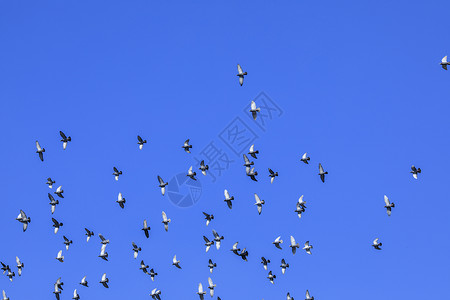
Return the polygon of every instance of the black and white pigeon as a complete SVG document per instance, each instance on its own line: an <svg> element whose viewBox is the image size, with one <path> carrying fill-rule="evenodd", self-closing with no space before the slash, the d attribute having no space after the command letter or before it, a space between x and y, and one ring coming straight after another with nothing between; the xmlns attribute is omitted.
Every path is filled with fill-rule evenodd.
<svg viewBox="0 0 450 300"><path fill-rule="evenodd" d="M242 249L240 253L239 252L239 256L245 261L249 261L247 260L248 252L245 247L244 249Z"/></svg>
<svg viewBox="0 0 450 300"><path fill-rule="evenodd" d="M257 173L259 172L255 171L255 167L252 168L248 167L246 169L246 175L250 177L253 181L259 181L256 178L256 176L259 174Z"/></svg>
<svg viewBox="0 0 450 300"><path fill-rule="evenodd" d="M89 242L90 238L90 237L94 235L94 232L91 231L86 228L85 229L86 233L84 234L88 237L86 238L87 242Z"/></svg>
<svg viewBox="0 0 450 300"><path fill-rule="evenodd" d="M86 279L87 276L84 276L79 284L83 286L88 287L88 281Z"/></svg>
<svg viewBox="0 0 450 300"><path fill-rule="evenodd" d="M221 245L221 240L225 239L223 238L225 237L221 236L213 229L212 231L214 236L214 240L216 247L217 250L219 250Z"/></svg>
<svg viewBox="0 0 450 300"><path fill-rule="evenodd" d="M442 59L440 64L444 70L447 70L448 65L450 65L450 64L447 60L447 56L444 56Z"/></svg>
<svg viewBox="0 0 450 300"><path fill-rule="evenodd" d="M251 162L245 154L243 154L244 162L244 166L246 167L250 167L255 164L253 163L255 162Z"/></svg>
<svg viewBox="0 0 450 300"><path fill-rule="evenodd" d="M224 200L227 204L230 209L232 209L232 200L234 200L234 196L232 196L230 197L229 193L225 188L224 193L225 198Z"/></svg>
<svg viewBox="0 0 450 300"><path fill-rule="evenodd" d="M200 163L200 168L198 169L202 171L201 172L204 176L208 175L206 173L207 170L209 170L209 166L207 164L206 166L203 159Z"/></svg>
<svg viewBox="0 0 450 300"><path fill-rule="evenodd" d="M138 142L137 144L139 145L139 149L141 150L143 149L143 145L148 142L146 141L148 140L144 140L140 137L142 136L137 135Z"/></svg>
<svg viewBox="0 0 450 300"><path fill-rule="evenodd" d="M261 263L262 263L265 270L267 271L267 267L270 262L270 260L265 258L266 257L261 257Z"/></svg>
<svg viewBox="0 0 450 300"><path fill-rule="evenodd" d="M311 297L309 292L307 289L306 292L305 300L314 300L314 297Z"/></svg>
<svg viewBox="0 0 450 300"><path fill-rule="evenodd" d="M210 259L209 258L208 267L210 271L211 274L213 272L213 268L217 267L217 264L216 263L212 263L214 262Z"/></svg>
<svg viewBox="0 0 450 300"><path fill-rule="evenodd" d="M306 241L303 248L304 251L305 249L306 253L311 255L312 253L311 254L311 249L313 249L313 246L309 244L311 243L308 241Z"/></svg>
<svg viewBox="0 0 450 300"><path fill-rule="evenodd" d="M27 216L23 210L20 210L20 212L16 220L22 223L23 225L23 231L24 233L27 229L29 223L31 223L31 218Z"/></svg>
<svg viewBox="0 0 450 300"><path fill-rule="evenodd" d="M54 181L49 177L48 179L47 177L47 182L46 183L51 190L53 185L55 182L56 181Z"/></svg>
<svg viewBox="0 0 450 300"><path fill-rule="evenodd" d="M168 226L171 221L171 219L168 219L166 214L163 210L162 212L162 216L163 220L162 222L164 225L165 230L167 233L168 229Z"/></svg>
<svg viewBox="0 0 450 300"><path fill-rule="evenodd" d="M157 300L161 300L160 295L161 295L161 291L159 290L156 289L158 288L154 288L151 292L150 297L151 295L152 299Z"/></svg>
<svg viewBox="0 0 450 300"><path fill-rule="evenodd" d="M77 293L77 289L74 289L73 296L73 298L71 299L77 300L81 299L80 298L79 294Z"/></svg>
<svg viewBox="0 0 450 300"><path fill-rule="evenodd" d="M63 193L64 193L64 189L63 191L62 186L59 186L54 193L55 194L59 197L62 198L64 198Z"/></svg>
<svg viewBox="0 0 450 300"><path fill-rule="evenodd" d="M73 243L73 241L68 239L66 236L63 236L64 242L64 244L66 248L66 250L69 250L69 245Z"/></svg>
<svg viewBox="0 0 450 300"><path fill-rule="evenodd" d="M203 236L203 238L205 242L206 249L205 252L208 252L210 248L214 243L214 241L210 241L206 236Z"/></svg>
<svg viewBox="0 0 450 300"><path fill-rule="evenodd" d="M60 250L57 255L56 259L61 262L64 262L64 256L62 254L62 250Z"/></svg>
<svg viewBox="0 0 450 300"><path fill-rule="evenodd" d="M261 200L259 196L255 193L254 195L256 203L254 204L258 207L257 208L259 215L261 214L262 210L262 205L266 204L265 203L265 200Z"/></svg>
<svg viewBox="0 0 450 300"><path fill-rule="evenodd" d="M278 175L278 172L274 172L272 169L268 168L269 172L269 178L270 176L271 185L274 181L275 177L279 176Z"/></svg>
<svg viewBox="0 0 450 300"><path fill-rule="evenodd" d="M20 277L22 273L22 269L24 268L24 265L20 260L18 256L16 256L16 266L18 269L18 274Z"/></svg>
<svg viewBox="0 0 450 300"><path fill-rule="evenodd" d="M58 205L59 203L59 201L54 199L54 197L49 193L48 192L48 197L50 201L51 209L52 215L55 211L57 203Z"/></svg>
<svg viewBox="0 0 450 300"><path fill-rule="evenodd" d="M214 295L214 288L216 287L216 283L215 285L210 277L208 277L208 288L210 291L210 296L213 297Z"/></svg>
<svg viewBox="0 0 450 300"><path fill-rule="evenodd" d="M6 275L12 283L13 280L13 277L15 277L15 273L9 269L8 270Z"/></svg>
<svg viewBox="0 0 450 300"><path fill-rule="evenodd" d="M387 215L390 216L391 216L391 211L394 206L395 208L395 204L394 203L389 201L389 199L385 194L384 196L384 200L385 204L384 208L385 207L387 211Z"/></svg>
<svg viewBox="0 0 450 300"><path fill-rule="evenodd" d="M210 214L203 212L204 215L206 220L206 226L208 226L209 225L210 221L214 219L214 215L212 214Z"/></svg>
<svg viewBox="0 0 450 300"><path fill-rule="evenodd" d="M298 215L299 218L301 218L303 211L304 213L306 208L305 204L307 202L303 200L303 197L305 196L301 195L297 203L295 211Z"/></svg>
<svg viewBox="0 0 450 300"><path fill-rule="evenodd" d="M55 283L56 287L57 285L59 289L63 290L63 287L62 287L64 284L61 279L61 277L59 277Z"/></svg>
<svg viewBox="0 0 450 300"><path fill-rule="evenodd" d="M274 280L276 277L276 275L272 274L272 271L269 271L268 276L269 277L267 277L272 284L274 284Z"/></svg>
<svg viewBox="0 0 450 300"><path fill-rule="evenodd" d="M60 285L57 284L59 283L55 283L54 285L54 289L53 293L54 293L57 300L60 300L60 296L61 292L62 289L60 289ZM60 280L59 278L58 280Z"/></svg>
<svg viewBox="0 0 450 300"><path fill-rule="evenodd" d="M320 162L319 165L319 171L318 175L319 175L321 180L323 181L321 182L325 182L325 175L329 173L328 172L324 172L324 170Z"/></svg>
<svg viewBox="0 0 450 300"><path fill-rule="evenodd" d="M379 250L381 250L382 243L377 241L380 239L378 238L376 238L373 242L372 247L373 245L374 249Z"/></svg>
<svg viewBox="0 0 450 300"><path fill-rule="evenodd" d="M304 153L301 159L301 161L305 163L305 164L309 164L310 157L307 156L307 153Z"/></svg>
<svg viewBox="0 0 450 300"><path fill-rule="evenodd" d="M182 147L182 148L186 151L184 152L191 153L190 150L192 147L193 146L189 144L190 140L191 139L187 139L184 143Z"/></svg>
<svg viewBox="0 0 450 300"><path fill-rule="evenodd" d="M168 184L169 183L165 182L164 181L158 174L157 179L158 177L159 187L161 188L161 192L164 197L165 194L165 188Z"/></svg>
<svg viewBox="0 0 450 300"><path fill-rule="evenodd" d="M283 242L283 240L281 240L281 236L280 236L275 239L276 240L271 243L275 245L275 247L276 247L281 250L282 249L280 244L284 243Z"/></svg>
<svg viewBox="0 0 450 300"><path fill-rule="evenodd" d="M2 296L3 296L1 300L9 300L11 299L6 296L6 293L3 289L2 291Z"/></svg>
<svg viewBox="0 0 450 300"><path fill-rule="evenodd" d="M198 287L198 291L197 293L199 296L201 300L204 300L204 296L206 293L203 289L203 287L201 283L199 283Z"/></svg>
<svg viewBox="0 0 450 300"><path fill-rule="evenodd" d="M107 244L102 244L101 249L100 255L98 257L102 258L103 260L108 261L108 252L106 250Z"/></svg>
<svg viewBox="0 0 450 300"><path fill-rule="evenodd" d="M143 228L140 230L143 230L145 234L146 238L149 238L149 230L151 229L150 226L147 225L147 220L144 220L143 223Z"/></svg>
<svg viewBox="0 0 450 300"><path fill-rule="evenodd" d="M257 154L259 154L259 151L258 150L254 150L254 144L252 144L249 149L249 150L248 154L252 156L253 158L257 159L256 153Z"/></svg>
<svg viewBox="0 0 450 300"><path fill-rule="evenodd" d="M157 277L158 273L155 272L153 268L151 270L150 268L150 273L149 274L151 277L152 281L154 281L156 275Z"/></svg>
<svg viewBox="0 0 450 300"><path fill-rule="evenodd" d="M232 251L234 254L239 255L239 253L241 250L241 249L237 247L238 243L239 242L237 242L233 244L232 249L229 250Z"/></svg>
<svg viewBox="0 0 450 300"><path fill-rule="evenodd" d="M287 263L286 262L284 258L281 261L281 265L280 265L282 272L283 276L285 274L286 268L289 268L289 264Z"/></svg>
<svg viewBox="0 0 450 300"><path fill-rule="evenodd" d="M421 168L417 168L413 165L412 164L410 174L411 172L413 174L413 178L416 179L418 179L418 174L421 173Z"/></svg>
<svg viewBox="0 0 450 300"><path fill-rule="evenodd" d="M58 222L55 218L52 218L53 223L52 227L54 227L54 233L56 234L59 230L59 228L63 226L63 223Z"/></svg>
<svg viewBox="0 0 450 300"><path fill-rule="evenodd" d="M252 114L253 119L256 120L257 116L257 113L260 112L260 108L258 107L256 107L256 103L253 101L251 101L251 104L250 111Z"/></svg>
<svg viewBox="0 0 450 300"><path fill-rule="evenodd" d="M186 176L190 177L192 180L198 180L194 177L196 176L196 172L193 172L192 168L194 167L191 166L188 171L188 174Z"/></svg>
<svg viewBox="0 0 450 300"><path fill-rule="evenodd" d="M172 266L173 265L178 268L181 269L180 262L181 261L177 260L176 255L174 255L173 260Z"/></svg>
<svg viewBox="0 0 450 300"><path fill-rule="evenodd" d="M107 244L109 244L109 239L107 239L101 234L99 234L99 238L101 239L101 243L102 245Z"/></svg>
<svg viewBox="0 0 450 300"><path fill-rule="evenodd" d="M115 167L113 167L113 171L112 175L114 175L116 181L120 180L119 179L119 176L122 175L122 171L120 171Z"/></svg>
<svg viewBox="0 0 450 300"><path fill-rule="evenodd" d="M1 266L1 269L3 272L4 275L9 269L10 271L10 269L9 265L7 265L2 262L0 262Z"/></svg>
<svg viewBox="0 0 450 300"><path fill-rule="evenodd" d="M239 82L240 86L242 86L244 82L244 76L247 75L247 72L243 72L243 71L242 67L238 64L237 65L238 72L237 76L239 77Z"/></svg>
<svg viewBox="0 0 450 300"><path fill-rule="evenodd" d="M108 284L109 280L106 276L106 273L104 273L101 278L101 281L98 283L101 283L105 288L109 288Z"/></svg>
<svg viewBox="0 0 450 300"><path fill-rule="evenodd" d="M299 248L299 244L297 243L296 242L293 236L290 236L290 243L292 243L288 246L291 247L292 253L295 255L297 247L298 248Z"/></svg>
<svg viewBox="0 0 450 300"><path fill-rule="evenodd" d="M288 291L286 298L288 300L294 300L294 298L290 296L290 294Z"/></svg>
<svg viewBox="0 0 450 300"><path fill-rule="evenodd" d="M43 153L45 152L45 148L42 148L37 140L36 141L36 147L37 149L36 154L37 152L41 161L44 161Z"/></svg>
<svg viewBox="0 0 450 300"><path fill-rule="evenodd" d="M145 274L149 274L147 268L148 270L149 266L145 264L143 260L141 260L139 269L143 271Z"/></svg>
<svg viewBox="0 0 450 300"><path fill-rule="evenodd" d="M143 250L140 248L142 247L138 247L133 241L132 244L133 249L132 249L134 253L133 255L134 259L136 259L138 255L139 251Z"/></svg>
<svg viewBox="0 0 450 300"><path fill-rule="evenodd" d="M69 137L65 137L67 136L61 131L59 132L62 139L59 141L63 142L63 150L65 150L67 146L68 142L72 141L71 140L71 139L70 135Z"/></svg>
<svg viewBox="0 0 450 300"><path fill-rule="evenodd" d="M121 192L119 192L118 196L118 200L116 200L116 201L122 209L123 209L126 202L126 200L123 196Z"/></svg>

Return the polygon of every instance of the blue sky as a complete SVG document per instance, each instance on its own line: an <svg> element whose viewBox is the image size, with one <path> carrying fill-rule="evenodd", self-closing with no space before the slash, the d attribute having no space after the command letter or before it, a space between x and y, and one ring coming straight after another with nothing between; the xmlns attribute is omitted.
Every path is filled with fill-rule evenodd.
<svg viewBox="0 0 450 300"><path fill-rule="evenodd" d="M450 21L442 13L446 1L405 1L385 2L351 1L287 1L280 3L257 1L217 3L202 1L166 3L140 0L126 3L122 1L43 1L1 2L0 7L0 88L2 183L1 235L0 260L13 266L16 254L26 264L22 275L11 283L6 276L0 276L0 286L11 299L52 299L53 283L61 276L65 284L62 299L70 299L76 287L82 299L151 299L148 295L155 286L162 291L162 299L198 299L196 292L199 281L206 287L209 275L217 285L216 294L223 299L285 299L287 292L301 300L307 288L318 299L397 299L442 298L450 293L449 223L448 156L448 83L450 74L439 67L440 58L450 53L450 42L445 33ZM179 208L157 188L157 174L167 181L188 168L212 140L235 161L214 181L200 174L201 196L195 206ZM236 117L241 118L257 136L259 183L246 178L243 163L218 137ZM262 91L283 111L262 130L243 111ZM53 216L65 224L57 235L53 234L46 180L49 176L65 189L65 195ZM310 257L302 251L293 256L286 244L281 252L270 243L279 235L287 242L291 234L302 244L308 239L315 246ZM85 243L84 226L109 238L109 263L98 258L100 247L98 236ZM211 238L213 228L225 237L222 248L205 253L202 234ZM228 250L236 240L251 253L246 263ZM63 245L63 234L74 241L62 264L54 258ZM159 273L154 283L138 269L141 258ZM260 263L261 255L273 261L269 267L278 276L273 286ZM33 221L25 234L15 218L22 208ZM303 193L308 209L300 221L293 211L297 200ZM242 87L238 85L235 64L240 63L248 74ZM385 213L383 197L386 193L396 206L390 218ZM267 202L260 217L254 205L254 192ZM231 212L223 201L223 189L228 189L235 199ZM59 129L73 138L66 151L62 151ZM35 154L35 139L46 149L44 163ZM324 185L317 175L319 161L329 173ZM409 173L412 163L424 171L416 182ZM211 212L217 218L206 228L201 211ZM160 220L163 209L172 220L167 233ZM137 260L132 259L131 241L143 248ZM145 217L152 229L147 240L140 228ZM374 251L370 245L375 236L383 243L383 251ZM114 202L121 191L127 201L124 211ZM98 282L105 271L111 281L107 291ZM194 146L190 155L180 148L187 137ZM136 134L149 140L142 151L138 150ZM282 257L292 266L282 276L279 264ZM280 173L273 185L269 181L267 167ZM111 174L113 165L124 172L117 183ZM207 267L209 257L219 264L211 276ZM305 151L312 158L309 166L298 161ZM171 266L174 253L181 261L182 271ZM85 274L91 286L86 289L77 284Z"/></svg>

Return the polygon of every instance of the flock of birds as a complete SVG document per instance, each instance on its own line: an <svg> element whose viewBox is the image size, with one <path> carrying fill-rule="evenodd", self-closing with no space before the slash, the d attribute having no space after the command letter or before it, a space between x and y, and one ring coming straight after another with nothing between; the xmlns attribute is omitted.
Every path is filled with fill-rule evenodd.
<svg viewBox="0 0 450 300"><path fill-rule="evenodd" d="M214 244L217 250L221 248L221 241L225 238L212 229L213 237L210 241L209 237L203 236L207 253ZM255 171L254 162L250 160L246 154L242 154L247 177L257 182L258 171ZM54 214L60 198L64 198L64 191L61 185L55 189L56 200L52 194L48 193L48 197L50 201L52 215ZM98 234L101 245L99 257L108 262L108 253L106 249L109 242L102 234ZM236 241L230 250L246 262L249 254L246 248L240 249ZM31 218L21 209L16 221L22 223L24 233L31 222ZM300 219L307 207L302 195L298 200L294 211ZM139 269L150 277L154 281L158 273L147 265L141 260ZM8 264L0 262L2 271L12 283L15 274ZM53 292L57 300L59 300L64 284L59 277L54 284ZM262 209L265 202L255 192L254 196L258 214L262 214ZM390 216L395 205L385 194L384 199L387 215ZM294 256L300 245L291 234L289 247ZM225 188L224 194L227 207L231 209L234 198ZM72 138L60 131L61 140L64 151ZM44 161L45 149L36 141L36 151L41 161ZM209 276L207 286L210 296L214 298L214 292L216 285ZM21 276L25 265L16 255L16 266L18 275ZM244 84L244 77L248 73L243 71L242 67L237 64L240 86ZM162 221L165 231L169 230L170 219L162 210ZM320 162L318 166L320 179L324 184L327 173ZM252 100L250 110L255 121L260 110ZM158 175L158 185L164 197L167 183ZM307 240L301 249L311 256L313 245ZM161 300L161 291L154 287L150 294L153 299ZM252 144L247 154L256 160L259 153ZM52 217L55 235L64 224ZM121 208L125 208L126 200L120 192L116 201ZM410 172L414 179L418 179L421 170L413 165ZM197 295L203 300L206 293L201 282L199 282ZM279 235L272 243L278 249L282 250L283 241ZM199 169L206 177L209 167L202 159ZM197 180L196 173L191 165L186 175L192 180ZM289 263L283 257L280 267L283 275L289 267ZM182 147L186 153L191 153L192 146L187 138ZM133 258L137 258L141 248L132 242ZM146 220L144 220L142 230L148 239L150 228ZM109 279L104 272L99 283L108 288ZM207 227L214 218L214 215L203 212ZM372 243L372 247L377 250L381 250L382 244L377 237ZM266 272L271 261L261 256L261 263ZM138 135L137 137L139 149L142 150L147 141ZM175 254L172 261L174 267L181 269L181 262ZM268 175L272 184L278 173L269 168ZM89 242L90 238L94 236L94 232L85 227L86 242ZM273 285L277 277L270 269L267 278ZM65 249L68 250L73 241L63 235ZM211 274L217 265L210 258L207 264ZM309 164L310 159L305 152L299 160L305 164ZM113 176L117 182L122 172L113 167ZM56 259L60 262L64 262L63 249L57 253ZM440 64L446 71L449 64L445 55ZM56 182L48 177L46 183L51 190ZM85 275L78 284L85 287L89 286ZM304 300L315 300L307 289ZM73 293L73 300L81 299L76 288ZM9 300L4 289L1 300ZM288 291L286 296L287 300L294 300Z"/></svg>

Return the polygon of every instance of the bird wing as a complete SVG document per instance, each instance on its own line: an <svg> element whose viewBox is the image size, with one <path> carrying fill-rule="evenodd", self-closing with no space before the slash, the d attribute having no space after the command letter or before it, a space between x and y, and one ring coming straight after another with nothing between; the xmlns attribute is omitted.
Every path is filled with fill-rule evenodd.
<svg viewBox="0 0 450 300"><path fill-rule="evenodd" d="M253 143L250 147L249 152L254 152L254 145Z"/></svg>
<svg viewBox="0 0 450 300"><path fill-rule="evenodd" d="M319 172L322 173L324 172L323 168L320 162L319 165Z"/></svg>
<svg viewBox="0 0 450 300"><path fill-rule="evenodd" d="M118 196L118 200L119 202L123 200L123 197L121 192L119 192Z"/></svg>
<svg viewBox="0 0 450 300"><path fill-rule="evenodd" d="M198 293L201 294L203 293L203 288L201 283L199 283L198 289Z"/></svg>
<svg viewBox="0 0 450 300"><path fill-rule="evenodd" d="M60 132L59 131L60 135L63 139L67 139L65 134L61 131Z"/></svg>
<svg viewBox="0 0 450 300"><path fill-rule="evenodd" d="M208 278L208 282L210 287L213 287L213 282L211 278L209 276Z"/></svg>
<svg viewBox="0 0 450 300"><path fill-rule="evenodd" d="M42 149L38 141L36 141L36 147L38 151L41 151Z"/></svg>
<svg viewBox="0 0 450 300"><path fill-rule="evenodd" d="M57 255L57 259L58 258L62 257L62 250L60 250Z"/></svg>
<svg viewBox="0 0 450 300"><path fill-rule="evenodd" d="M378 242L379 238L376 238L373 242L373 243L375 246Z"/></svg>
<svg viewBox="0 0 450 300"><path fill-rule="evenodd" d="M261 202L261 201L258 195L256 193L254 194L255 198L256 204L260 204Z"/></svg>
<svg viewBox="0 0 450 300"><path fill-rule="evenodd" d="M243 156L245 164L250 164L250 162L248 158L244 153Z"/></svg>
<svg viewBox="0 0 450 300"><path fill-rule="evenodd" d="M447 63L447 56L444 56L442 59L442 63Z"/></svg>
<svg viewBox="0 0 450 300"><path fill-rule="evenodd" d="M261 214L262 210L262 206L261 205L257 205L257 209L259 214Z"/></svg>
<svg viewBox="0 0 450 300"><path fill-rule="evenodd" d="M138 134L137 138L140 143L144 142L143 141L143 140Z"/></svg>
<svg viewBox="0 0 450 300"><path fill-rule="evenodd" d="M20 258L19 260L18 256L16 256L16 261L17 265L18 265L22 264L20 262Z"/></svg>
<svg viewBox="0 0 450 300"><path fill-rule="evenodd" d="M227 199L231 198L230 197L229 193L225 188L224 193L224 195L226 198Z"/></svg>
<svg viewBox="0 0 450 300"><path fill-rule="evenodd" d="M57 189L56 191L57 193L61 192L62 186L60 185Z"/></svg>
<svg viewBox="0 0 450 300"><path fill-rule="evenodd" d="M280 236L276 238L275 241L275 242L279 242L281 238L281 236Z"/></svg>
<svg viewBox="0 0 450 300"><path fill-rule="evenodd" d="M243 74L243 72L242 68L238 63L237 65L238 73L241 74Z"/></svg>
<svg viewBox="0 0 450 300"><path fill-rule="evenodd" d="M173 259L173 263L176 263L177 262L176 255L174 255Z"/></svg>
<svg viewBox="0 0 450 300"><path fill-rule="evenodd" d="M58 226L59 224L59 223L56 219L52 218L52 222L53 220L54 225Z"/></svg>
<svg viewBox="0 0 450 300"><path fill-rule="evenodd" d="M309 299L310 297L309 291L307 289L306 291L306 298Z"/></svg>
<svg viewBox="0 0 450 300"><path fill-rule="evenodd" d="M238 242L237 242L233 244L232 249L235 249L233 250L237 249Z"/></svg>
<svg viewBox="0 0 450 300"><path fill-rule="evenodd" d="M160 184L164 184L164 182L162 178L158 175L157 178L158 176L158 180Z"/></svg>
<svg viewBox="0 0 450 300"><path fill-rule="evenodd" d="M218 233L213 229L212 231L214 236L217 238L219 237Z"/></svg>
<svg viewBox="0 0 450 300"><path fill-rule="evenodd" d="M387 207L390 203L388 197L385 195L384 196L384 201Z"/></svg>
<svg viewBox="0 0 450 300"><path fill-rule="evenodd" d="M163 221L166 222L167 221L167 217L165 212L163 210L162 213Z"/></svg>
<svg viewBox="0 0 450 300"><path fill-rule="evenodd" d="M296 244L295 240L293 236L290 236L290 241L292 246L294 246Z"/></svg>
<svg viewBox="0 0 450 300"><path fill-rule="evenodd" d="M102 276L101 281L105 281L106 279L106 274L105 272Z"/></svg>
<svg viewBox="0 0 450 300"><path fill-rule="evenodd" d="M256 110L256 104L253 100L251 103L251 109L252 111Z"/></svg>

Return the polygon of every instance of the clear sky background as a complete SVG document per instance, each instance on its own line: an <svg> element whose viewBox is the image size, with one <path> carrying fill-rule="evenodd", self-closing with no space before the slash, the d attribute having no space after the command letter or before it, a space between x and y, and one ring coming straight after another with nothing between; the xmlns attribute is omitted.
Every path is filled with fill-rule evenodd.
<svg viewBox="0 0 450 300"><path fill-rule="evenodd" d="M440 58L450 54L449 21L446 15L447 1L227 1L135 1L3 1L0 5L0 139L2 200L0 214L1 239L0 260L14 266L16 254L26 264L22 275L11 283L6 276L0 276L0 286L11 299L53 299L53 284L59 276L65 284L62 299L70 299L76 287L82 299L151 299L148 295L155 286L162 291L162 299L198 299L196 292L199 281L206 288L209 275L217 285L216 294L223 299L285 299L287 291L296 299L304 299L306 288L318 299L404 299L443 299L450 294L449 184L449 74L439 66ZM211 140L235 161L214 181L200 174L201 198L192 206L181 209L160 193L156 176L161 175L166 181L189 168ZM255 147L261 152L255 163L259 182L246 178L241 155L236 156L218 136L238 116L256 134ZM260 129L243 111L262 90L283 112ZM56 236L53 232L46 179L50 176L64 187L65 195L53 216L65 224ZM222 248L205 253L202 234L212 238L212 228L225 237ZM294 257L286 244L292 234L301 245L308 239L314 247L312 256L300 251ZM98 232L110 239L109 262L101 261ZM228 251L236 240L249 251L248 263ZM154 283L138 269L141 258L159 273ZM15 219L21 208L33 219L26 233ZM74 241L61 264L54 258L63 247L63 234ZM261 255L273 261L268 267L278 276L272 286L260 262ZM296 201L303 193L308 208L300 221L294 212ZM385 193L396 205L391 217L386 216L383 199ZM260 217L254 205L254 192L267 202ZM223 201L223 189L228 189L235 199L231 212ZM248 73L243 86L239 86L236 67L239 62ZM317 166L320 161L329 173L325 185L320 181ZM35 152L35 139L46 149L44 163ZM160 220L163 209L172 220L167 233ZM63 152L59 129L73 138ZM216 219L206 228L201 211L213 213ZM152 229L148 240L140 229L145 217ZM416 181L409 172L413 163L424 171ZM283 251L275 248L271 243L280 234L285 242ZM134 261L131 247L132 240L144 249ZM185 153L180 147L188 137L193 145L192 154ZM105 289L98 282L105 271L110 280L110 289ZM127 201L123 210L114 202L121 191ZM370 245L377 236L383 244L383 251L375 251ZM279 172L279 176L271 186L267 167ZM207 267L209 257L219 264L211 276ZM113 165L124 172L117 183L112 176ZM86 243L83 227L93 230L96 236ZM148 139L142 151L138 149L136 134ZM279 264L282 257L291 265L283 276ZM304 151L312 158L309 166L299 161ZM171 265L174 253L181 261L181 271ZM91 286L87 289L77 284L85 274Z"/></svg>

